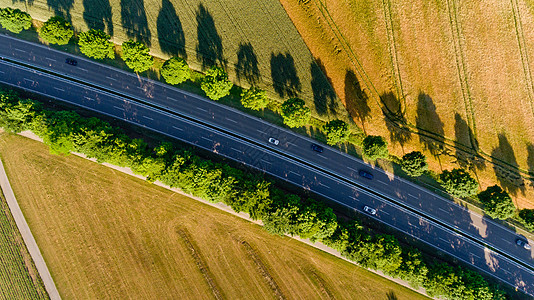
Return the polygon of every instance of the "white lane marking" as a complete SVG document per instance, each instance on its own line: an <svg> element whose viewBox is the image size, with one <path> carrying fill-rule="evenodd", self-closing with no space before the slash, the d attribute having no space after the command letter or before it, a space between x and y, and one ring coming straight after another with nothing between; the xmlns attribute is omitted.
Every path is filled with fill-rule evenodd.
<svg viewBox="0 0 534 300"><path fill-rule="evenodd" d="M261 161L268 164L272 164L272 163L263 159L260 159L260 161Z"/></svg>
<svg viewBox="0 0 534 300"><path fill-rule="evenodd" d="M480 259L481 257L473 253L470 253L471 255L476 257Z"/></svg>
<svg viewBox="0 0 534 300"><path fill-rule="evenodd" d="M173 126L171 127L180 131L183 131L183 128L175 127L177 126Z"/></svg>
<svg viewBox="0 0 534 300"><path fill-rule="evenodd" d="M510 244L514 244L512 242L507 239L502 238L500 239Z"/></svg>
<svg viewBox="0 0 534 300"><path fill-rule="evenodd" d="M237 152L244 153L242 150L231 147L230 149L231 149Z"/></svg>
<svg viewBox="0 0 534 300"><path fill-rule="evenodd" d="M106 76L106 78L114 81L116 81L118 80L114 78L109 76Z"/></svg>
<svg viewBox="0 0 534 300"><path fill-rule="evenodd" d="M56 62L58 60L52 59L54 58L45 57L46 60L48 60Z"/></svg>
<svg viewBox="0 0 534 300"><path fill-rule="evenodd" d="M320 154L317 154L317 156L321 157L323 159L327 160L328 158Z"/></svg>
<svg viewBox="0 0 534 300"><path fill-rule="evenodd" d="M376 181L385 185L387 185L389 184L385 182L377 179Z"/></svg>
<svg viewBox="0 0 534 300"><path fill-rule="evenodd" d="M418 225L419 224L416 224L408 223L408 225L412 227L416 227L417 229Z"/></svg>
<svg viewBox="0 0 534 300"><path fill-rule="evenodd" d="M347 166L347 168L355 172L359 172L355 169Z"/></svg>
<svg viewBox="0 0 534 300"><path fill-rule="evenodd" d="M408 196L414 198L416 198L417 200L418 197L409 193L408 192Z"/></svg>
<svg viewBox="0 0 534 300"><path fill-rule="evenodd" d="M21 49L15 48L13 49L20 52L26 53L27 51Z"/></svg>
<svg viewBox="0 0 534 300"><path fill-rule="evenodd" d="M5 72L4 71L0 71L0 74L5 74Z"/></svg>
<svg viewBox="0 0 534 300"><path fill-rule="evenodd" d="M177 101L173 98L168 96L166 98L169 100L173 101Z"/></svg>
<svg viewBox="0 0 534 300"><path fill-rule="evenodd" d="M238 122L234 120L230 119L226 117L224 118L229 121L237 124Z"/></svg>
<svg viewBox="0 0 534 300"><path fill-rule="evenodd" d="M450 244L451 242L451 241L444 239L441 237L439 237L439 240L441 240L445 242Z"/></svg>
<svg viewBox="0 0 534 300"><path fill-rule="evenodd" d="M501 270L511 275L512 275L512 273L505 269L501 268L500 270Z"/></svg>
<svg viewBox="0 0 534 300"><path fill-rule="evenodd" d="M197 109L205 112L207 112L209 111L205 109L200 107L196 107Z"/></svg>
<svg viewBox="0 0 534 300"><path fill-rule="evenodd" d="M143 115L142 117L147 119L150 120L155 120L153 118Z"/></svg>
<svg viewBox="0 0 534 300"><path fill-rule="evenodd" d="M359 199L353 196L347 196L350 198L356 201L361 201Z"/></svg>
<svg viewBox="0 0 534 300"><path fill-rule="evenodd" d="M294 146L298 146L297 145L293 143L288 141L287 143Z"/></svg>
<svg viewBox="0 0 534 300"><path fill-rule="evenodd" d="M206 141L212 142L212 139L205 137L201 137L201 139L208 140Z"/></svg>
<svg viewBox="0 0 534 300"><path fill-rule="evenodd" d="M320 182L318 182L318 184L325 187L330 189L330 187L329 186L324 184Z"/></svg>
<svg viewBox="0 0 534 300"><path fill-rule="evenodd" d="M448 214L450 214L450 211L448 211L442 208L438 208L438 210L442 211Z"/></svg>
<svg viewBox="0 0 534 300"><path fill-rule="evenodd" d="M116 106L112 106L115 108L119 110L124 111L124 108Z"/></svg>
<svg viewBox="0 0 534 300"><path fill-rule="evenodd" d="M25 78L23 79L26 81L32 82L30 83L32 84L36 83L32 80Z"/></svg>
<svg viewBox="0 0 534 300"><path fill-rule="evenodd" d="M262 130L258 129L255 130L261 133L266 133Z"/></svg>
<svg viewBox="0 0 534 300"><path fill-rule="evenodd" d="M390 213L387 213L389 212L379 210L380 215L381 214L390 215Z"/></svg>
<svg viewBox="0 0 534 300"><path fill-rule="evenodd" d="M56 87L52 87L55 89L59 91L66 91L64 89Z"/></svg>
<svg viewBox="0 0 534 300"><path fill-rule="evenodd" d="M294 174L298 176L299 176L301 175L293 171L289 171L289 173Z"/></svg>
<svg viewBox="0 0 534 300"><path fill-rule="evenodd" d="M89 97L85 96L84 97L84 98L90 101L94 100L93 99Z"/></svg>

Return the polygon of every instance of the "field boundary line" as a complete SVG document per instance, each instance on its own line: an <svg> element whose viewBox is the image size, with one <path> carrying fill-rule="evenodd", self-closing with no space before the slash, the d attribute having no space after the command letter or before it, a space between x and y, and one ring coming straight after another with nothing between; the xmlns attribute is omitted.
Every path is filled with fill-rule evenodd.
<svg viewBox="0 0 534 300"><path fill-rule="evenodd" d="M33 235L32 234L30 229L18 204L6 173L1 158L0 161L0 186L4 195L14 220L23 239L25 245L29 253L32 258L49 296L53 300L60 300L61 298L50 273Z"/></svg>
<svg viewBox="0 0 534 300"><path fill-rule="evenodd" d="M530 68L530 63L526 44L524 34L519 8L517 0L511 0L512 11L514 19L514 23L520 56L526 83L530 107L533 114L534 114L534 89L531 71Z"/></svg>
<svg viewBox="0 0 534 300"><path fill-rule="evenodd" d="M476 138L477 140L477 133L471 94L468 82L468 75L465 57L464 56L461 38L462 32L458 19L457 10L455 0L446 0L449 18L449 22L451 29L451 37L453 41L453 48L456 62L458 78L466 112L466 116L468 125L472 130L469 133L472 149L478 152Z"/></svg>

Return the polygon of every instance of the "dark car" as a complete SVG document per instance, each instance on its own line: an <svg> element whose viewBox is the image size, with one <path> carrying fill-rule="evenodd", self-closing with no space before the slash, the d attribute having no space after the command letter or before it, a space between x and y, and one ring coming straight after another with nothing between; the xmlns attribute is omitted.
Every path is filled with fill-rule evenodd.
<svg viewBox="0 0 534 300"><path fill-rule="evenodd" d="M517 245L527 250L530 250L531 248L531 247L528 243L528 242L522 239L517 239L516 242Z"/></svg>
<svg viewBox="0 0 534 300"><path fill-rule="evenodd" d="M322 153L324 151L323 147L316 144L311 144L311 148L314 152L315 151L319 153Z"/></svg>
<svg viewBox="0 0 534 300"><path fill-rule="evenodd" d="M77 61L75 59L71 58L66 58L66 61L65 62L70 65L75 66L77 65Z"/></svg>
<svg viewBox="0 0 534 300"><path fill-rule="evenodd" d="M366 179L372 180L374 176L369 172L365 170L359 170L359 174L361 177L368 178Z"/></svg>

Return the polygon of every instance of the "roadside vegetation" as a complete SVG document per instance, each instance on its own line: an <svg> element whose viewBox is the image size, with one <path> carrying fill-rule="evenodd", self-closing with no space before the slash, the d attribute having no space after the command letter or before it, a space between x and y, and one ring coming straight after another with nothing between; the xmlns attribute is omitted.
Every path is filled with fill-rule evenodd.
<svg viewBox="0 0 534 300"><path fill-rule="evenodd" d="M2 193L0 196L0 299L49 299L47 292L30 255L28 252L5 199Z"/></svg>
<svg viewBox="0 0 534 300"><path fill-rule="evenodd" d="M475 272L459 267L446 269L453 281L432 280L444 271L433 261L424 261L419 251L401 245L395 237L388 235L376 235L362 227L357 220L347 223L339 220L331 208L312 198L302 198L298 195L286 192L258 174L250 174L223 164L204 159L188 149L178 149L168 142L151 149L143 140L130 138L119 130L96 118L84 118L73 112L44 110L38 101L22 99L11 91L3 91L0 95L0 126L9 131L31 130L43 139L52 153L65 154L75 151L101 162L106 162L123 167L129 167L136 174L146 176L149 181L160 181L167 185L211 202L222 202L237 212L246 212L253 220L261 220L268 232L278 235L290 235L321 242L339 251L345 257L364 267L382 271L387 275L406 279L416 288L424 286L432 295L452 299L457 295L479 299L500 299L504 297L501 291Z"/></svg>

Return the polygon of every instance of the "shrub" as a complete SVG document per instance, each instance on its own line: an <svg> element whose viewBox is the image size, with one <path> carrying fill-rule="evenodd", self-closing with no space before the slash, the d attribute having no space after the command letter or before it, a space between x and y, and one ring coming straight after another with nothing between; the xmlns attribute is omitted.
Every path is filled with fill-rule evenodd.
<svg viewBox="0 0 534 300"><path fill-rule="evenodd" d="M130 40L123 42L122 47L122 57L127 66L135 72L143 72L151 68L155 59L149 54L149 48L141 42Z"/></svg>
<svg viewBox="0 0 534 300"><path fill-rule="evenodd" d="M53 16L45 22L39 31L39 34L42 39L51 44L55 44L62 45L68 44L69 40L70 40L74 33L71 24L59 16Z"/></svg>
<svg viewBox="0 0 534 300"><path fill-rule="evenodd" d="M424 172L428 170L428 165L426 161L426 157L421 152L417 151L412 152L408 153L403 156L401 162L401 166L402 170L406 172L409 176L414 177L421 176Z"/></svg>
<svg viewBox="0 0 534 300"><path fill-rule="evenodd" d="M259 88L253 86L248 89L242 91L241 96L241 102L244 107L254 110L261 110L267 107L269 101L266 96L265 91Z"/></svg>
<svg viewBox="0 0 534 300"><path fill-rule="evenodd" d="M363 156L370 160L375 160L379 158L389 158L389 153L386 140L382 136L377 136L369 135L364 139L362 143L363 149Z"/></svg>
<svg viewBox="0 0 534 300"><path fill-rule="evenodd" d="M29 14L18 9L13 9L8 7L0 10L0 24L6 29L11 32L15 33L19 33L23 30L26 30L30 28L32 19Z"/></svg>
<svg viewBox="0 0 534 300"><path fill-rule="evenodd" d="M282 104L281 109L281 113L283 118L284 124L292 128L296 127L300 127L306 125L309 121L311 117L311 110L307 107L306 107L305 103L302 99L296 98L292 98L287 100Z"/></svg>
<svg viewBox="0 0 534 300"><path fill-rule="evenodd" d="M78 44L81 52L87 56L92 58L99 59L109 58L113 59L115 55L113 44L110 40L111 36L101 30L91 29L89 31L80 33L78 36L79 38Z"/></svg>
<svg viewBox="0 0 534 300"><path fill-rule="evenodd" d="M323 130L326 136L327 144L333 145L347 141L350 135L349 127L347 123L341 120L332 120L327 123L323 126Z"/></svg>
<svg viewBox="0 0 534 300"><path fill-rule="evenodd" d="M473 178L464 169L457 168L450 171L446 170L441 174L439 176L439 181L443 188L450 194L457 197L468 197L476 194L478 190L479 186L478 182Z"/></svg>
<svg viewBox="0 0 534 300"><path fill-rule="evenodd" d="M167 83L175 85L183 82L191 78L191 71L187 63L184 59L176 57L172 57L165 62L162 67L160 72L163 77Z"/></svg>
<svg viewBox="0 0 534 300"><path fill-rule="evenodd" d="M523 209L519 211L519 216L521 219L521 220L525 226L529 231L534 231L534 209Z"/></svg>
<svg viewBox="0 0 534 300"><path fill-rule="evenodd" d="M500 186L496 185L489 187L484 191L479 193L478 196L479 200L484 204L484 210L490 217L498 219L506 219L512 217L515 211L515 207L510 196L507 192L502 190Z"/></svg>
<svg viewBox="0 0 534 300"><path fill-rule="evenodd" d="M213 100L218 100L223 97L229 94L231 89L233 85L228 79L228 75L221 67L212 66L206 73L204 78L201 83L201 89L205 92L206 96Z"/></svg>

